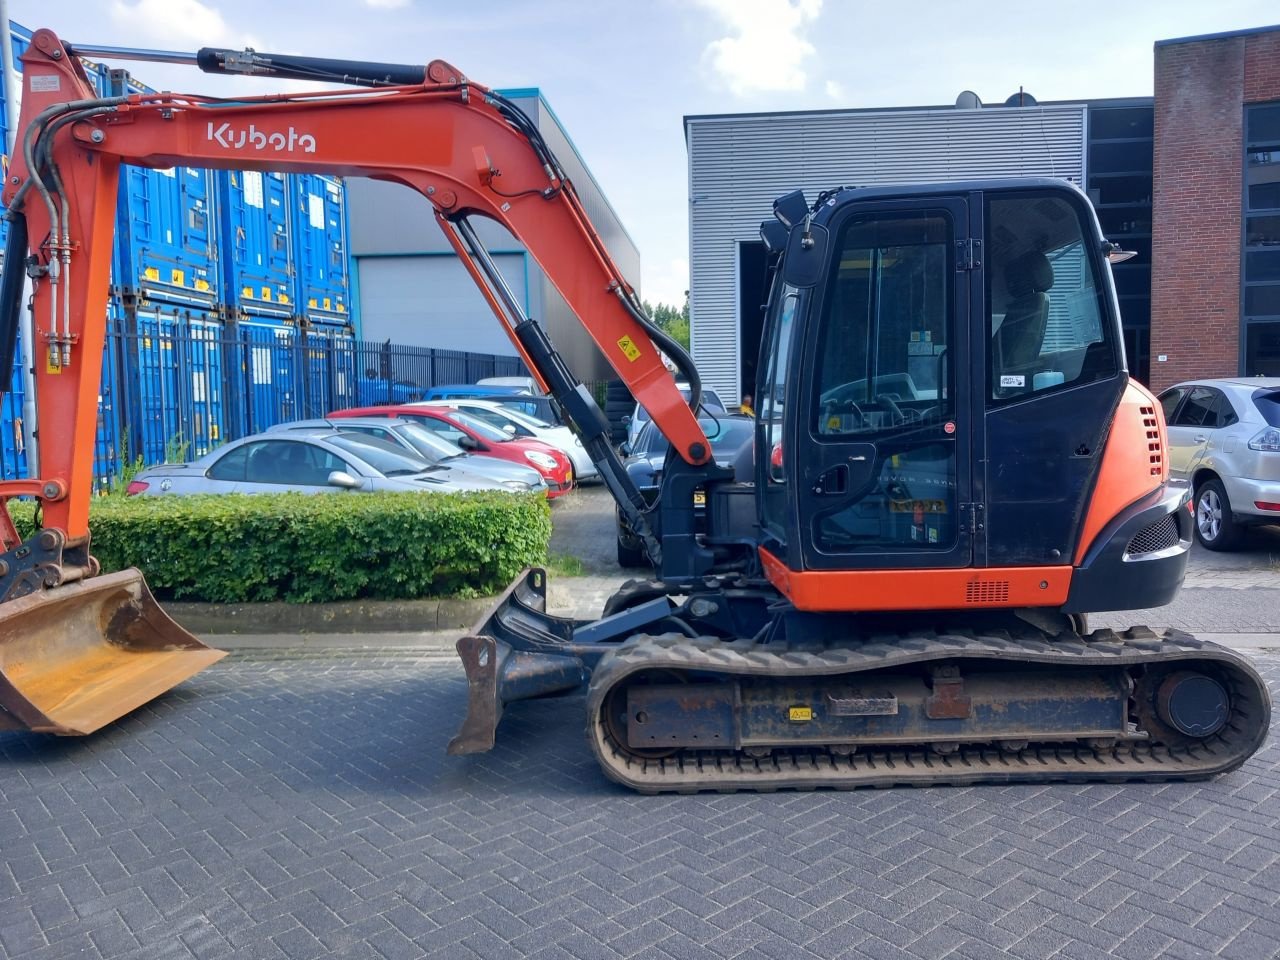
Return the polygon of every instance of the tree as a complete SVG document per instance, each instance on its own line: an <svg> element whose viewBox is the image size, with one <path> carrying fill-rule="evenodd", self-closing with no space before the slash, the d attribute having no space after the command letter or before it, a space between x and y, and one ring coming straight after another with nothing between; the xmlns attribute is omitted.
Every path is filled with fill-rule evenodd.
<svg viewBox="0 0 1280 960"><path fill-rule="evenodd" d="M643 309L656 325L688 350L690 346L690 330L688 297L686 292L685 304L679 308L672 305L660 303L653 305L646 301L643 302Z"/></svg>

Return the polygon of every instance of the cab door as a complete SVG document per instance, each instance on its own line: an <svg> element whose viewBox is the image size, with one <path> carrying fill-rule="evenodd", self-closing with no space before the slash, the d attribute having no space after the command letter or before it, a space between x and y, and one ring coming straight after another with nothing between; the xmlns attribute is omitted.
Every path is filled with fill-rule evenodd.
<svg viewBox="0 0 1280 960"><path fill-rule="evenodd" d="M788 458L805 569L964 567L972 563L971 473L972 447L981 440L972 427L970 360L970 278L977 260L970 236L969 202L961 196L849 204L848 212L831 217L831 276L810 292L801 371L793 366L792 382L801 385L789 434L796 439L795 459Z"/></svg>

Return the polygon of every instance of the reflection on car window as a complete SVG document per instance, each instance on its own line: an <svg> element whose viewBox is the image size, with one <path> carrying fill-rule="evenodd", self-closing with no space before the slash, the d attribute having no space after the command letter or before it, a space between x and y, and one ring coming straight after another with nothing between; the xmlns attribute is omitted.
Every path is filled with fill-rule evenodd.
<svg viewBox="0 0 1280 960"><path fill-rule="evenodd" d="M1187 391L1182 388L1172 388L1160 396L1160 401L1166 422L1170 424L1173 422L1173 417L1179 403Z"/></svg>
<svg viewBox="0 0 1280 960"><path fill-rule="evenodd" d="M228 452L223 456L209 469L208 476L212 479L227 481L244 481L249 450L254 444L240 446Z"/></svg>
<svg viewBox="0 0 1280 960"><path fill-rule="evenodd" d="M328 484L328 475L334 471L347 471L348 465L341 458L316 445L301 441L269 441L252 445L249 455L245 478L247 482L301 486L323 486Z"/></svg>
<svg viewBox="0 0 1280 960"><path fill-rule="evenodd" d="M1203 387L1197 387L1192 389L1189 395L1179 411L1173 425L1180 426L1201 426L1207 428L1216 428L1219 424L1218 419L1218 391Z"/></svg>
<svg viewBox="0 0 1280 960"><path fill-rule="evenodd" d="M352 454L365 464L387 477L403 476L422 472L428 466L423 459L392 443L378 438L359 434L343 434L333 437L330 441L336 446Z"/></svg>

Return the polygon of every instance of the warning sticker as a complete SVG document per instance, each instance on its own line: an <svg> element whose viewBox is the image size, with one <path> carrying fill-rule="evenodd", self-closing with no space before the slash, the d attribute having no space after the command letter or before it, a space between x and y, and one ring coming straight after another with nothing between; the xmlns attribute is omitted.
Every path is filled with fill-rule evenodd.
<svg viewBox="0 0 1280 960"><path fill-rule="evenodd" d="M622 336L617 342L623 354L629 361L633 362L639 359L641 355L641 350L629 336Z"/></svg>
<svg viewBox="0 0 1280 960"><path fill-rule="evenodd" d="M1013 387L1020 388L1025 386L1025 375L1002 375L1000 378L1000 387Z"/></svg>
<svg viewBox="0 0 1280 960"><path fill-rule="evenodd" d="M812 708L805 706L793 706L789 708L788 717L791 722L808 722L813 720Z"/></svg>

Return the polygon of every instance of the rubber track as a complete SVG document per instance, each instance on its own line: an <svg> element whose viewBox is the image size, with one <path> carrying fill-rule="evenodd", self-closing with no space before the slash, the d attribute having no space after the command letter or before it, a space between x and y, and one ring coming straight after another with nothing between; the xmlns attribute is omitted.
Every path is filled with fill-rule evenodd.
<svg viewBox="0 0 1280 960"><path fill-rule="evenodd" d="M1038 631L883 636L855 643L800 648L669 635L632 637L597 666L587 696L589 740L607 776L643 793L838 788L1103 781L1108 782L1202 779L1238 768L1263 744L1270 724L1271 702L1265 682L1243 655L1176 630L1160 634L1138 626L1123 633L1101 629L1085 637L1070 635L1051 639ZM788 679L849 674L922 664L933 660L996 660L1018 664L1072 667L1122 667L1173 663L1193 669L1203 663L1226 680L1232 704L1232 717L1218 734L1184 747L1149 741L1121 741L1112 749L1096 750L1080 745L1047 744L1010 755L992 746L964 746L945 756L920 747L864 748L847 757L809 748L774 751L770 757L755 758L731 751L685 750L665 759L638 759L612 740L602 719L602 706L611 687L645 670L708 671L728 676Z"/></svg>

